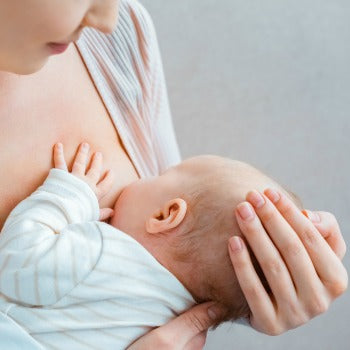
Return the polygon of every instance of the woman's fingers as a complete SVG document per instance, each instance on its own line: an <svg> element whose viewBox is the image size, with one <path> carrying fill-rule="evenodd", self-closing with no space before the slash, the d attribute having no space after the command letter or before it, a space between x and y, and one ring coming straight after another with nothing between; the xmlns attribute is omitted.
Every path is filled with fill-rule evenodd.
<svg viewBox="0 0 350 350"><path fill-rule="evenodd" d="M284 218L295 231L304 245L321 280L328 290L333 296L337 296L343 293L347 286L347 272L339 259L334 253L315 227L301 212L297 206L285 195L273 189L269 189L265 191L265 195L270 199ZM262 219L263 224L265 224L264 220Z"/></svg>
<svg viewBox="0 0 350 350"><path fill-rule="evenodd" d="M54 147L54 167L61 170L68 171L64 156L63 146L62 143L56 143Z"/></svg>
<svg viewBox="0 0 350 350"><path fill-rule="evenodd" d="M236 237L230 238L230 257L239 282L251 309L250 324L256 329L268 334L276 335L284 331L298 326L326 310L333 299L343 293L347 286L348 277L345 269L335 252L341 257L345 254L345 248L339 228L334 217L327 213L320 213L320 222L316 224L307 219L296 205L284 194L270 190L266 190L265 195L254 191L250 192L247 196L247 201L238 205L236 209L236 218L242 232L253 251L262 269L272 291L272 296L266 292L254 267L242 239Z"/></svg>
<svg viewBox="0 0 350 350"><path fill-rule="evenodd" d="M324 212L320 211L314 212L308 210L304 210L303 213L309 218L320 233L327 242L331 248L335 253L342 261L346 252L346 245L337 221L333 214L328 212Z"/></svg>
<svg viewBox="0 0 350 350"><path fill-rule="evenodd" d="M276 314L274 306L259 277L256 272L245 244L241 238L237 236L232 236L229 241L229 253L237 279L244 295L250 308L252 316L251 322L253 327L258 330L265 333L271 334L277 332L274 328ZM258 325L254 325L255 318L261 320Z"/></svg>
<svg viewBox="0 0 350 350"><path fill-rule="evenodd" d="M203 331L190 340L185 346L183 350L200 350L204 348L206 340L207 332L208 331Z"/></svg>
<svg viewBox="0 0 350 350"><path fill-rule="evenodd" d="M84 142L82 143L81 143L78 149L78 151L74 160L71 173L77 176L85 176L86 167L88 159L89 148L89 144Z"/></svg>
<svg viewBox="0 0 350 350"><path fill-rule="evenodd" d="M307 293L320 287L320 282L311 260L307 252L300 239L292 227L286 221L270 200L265 196L257 191L252 191L247 194L247 199L253 206L259 218L264 226L260 228L260 232L259 236L266 237L265 230L273 242L273 246L277 248L280 254L288 267L288 278L293 280L297 293ZM256 241L257 247L252 250L261 257L260 247L264 238L260 238L261 243ZM278 292L273 294L284 299L286 296ZM277 280L276 284L285 283L281 280ZM258 259L263 269L265 264ZM294 285L290 287L294 290ZM301 218L304 216L300 214Z"/></svg>
<svg viewBox="0 0 350 350"><path fill-rule="evenodd" d="M264 273L272 292L276 296L280 296L284 299L289 298L296 299L295 289L288 270L278 251L268 235L266 234L265 229L255 212L251 204L247 202L243 202L237 206L236 215L237 222L247 241L258 261Z"/></svg>
<svg viewBox="0 0 350 350"><path fill-rule="evenodd" d="M221 306L220 306L211 302L197 305L190 309L160 328L162 332L167 338L169 340L169 344L177 344L176 349L183 349L192 339L208 329L215 324L216 321L221 318L225 311ZM168 348L172 350L172 347Z"/></svg>
<svg viewBox="0 0 350 350"><path fill-rule="evenodd" d="M225 314L225 310L219 305L212 302L209 302L197 305L166 324L148 333L137 340L127 348L130 350L143 350L147 349L168 350L201 350L204 346L207 330L217 322L223 318Z"/></svg>

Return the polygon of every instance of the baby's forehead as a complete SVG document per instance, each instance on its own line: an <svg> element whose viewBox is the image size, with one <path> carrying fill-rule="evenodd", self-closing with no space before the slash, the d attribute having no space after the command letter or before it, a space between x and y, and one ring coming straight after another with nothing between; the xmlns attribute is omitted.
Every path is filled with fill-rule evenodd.
<svg viewBox="0 0 350 350"><path fill-rule="evenodd" d="M229 196L231 192L238 200L242 200L249 191L255 189L259 191L263 191L269 187L274 187L281 188L280 185L259 170L248 164L243 162L222 157L204 155L206 156L199 156L187 159L179 165L179 170L184 176L184 181L192 184L199 190L210 193L215 197L215 192L219 191L217 194L224 197ZM226 194L221 191L227 192Z"/></svg>
<svg viewBox="0 0 350 350"><path fill-rule="evenodd" d="M286 189L280 184L270 177L254 167L246 163L240 161L218 156L206 155L202 156L198 156L187 159L180 164L179 169L183 176L183 185L187 184L190 189L196 189L193 191L190 190L190 194L194 194L203 193L206 199L210 198L220 200L230 199L232 204L237 204L246 198L249 191L254 190L262 192L269 188L274 188L282 192L291 198L294 203L300 208L302 208L302 204L300 200L297 196Z"/></svg>
<svg viewBox="0 0 350 350"><path fill-rule="evenodd" d="M227 179L231 179L233 181L241 177L247 180L248 179L251 181L262 181L269 178L261 172L255 168L251 166L246 163L240 161L222 157L218 156L208 155L201 155L203 156L198 156L187 159L178 165L178 170L184 172L192 173L192 174L205 176L206 175L210 176L227 177Z"/></svg>

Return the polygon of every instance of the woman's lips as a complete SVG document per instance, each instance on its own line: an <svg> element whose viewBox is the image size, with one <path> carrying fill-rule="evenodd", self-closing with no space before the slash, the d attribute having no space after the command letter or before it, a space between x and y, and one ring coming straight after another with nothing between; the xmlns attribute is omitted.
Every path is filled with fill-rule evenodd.
<svg viewBox="0 0 350 350"><path fill-rule="evenodd" d="M58 54L62 53L68 48L69 44L55 43L49 43L48 45L50 48L53 54Z"/></svg>

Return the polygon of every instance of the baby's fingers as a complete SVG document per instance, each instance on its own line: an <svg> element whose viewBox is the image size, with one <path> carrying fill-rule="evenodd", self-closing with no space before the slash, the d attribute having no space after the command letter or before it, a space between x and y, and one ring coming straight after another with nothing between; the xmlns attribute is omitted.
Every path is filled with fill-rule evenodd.
<svg viewBox="0 0 350 350"><path fill-rule="evenodd" d="M111 188L113 184L114 179L114 175L112 171L110 170L108 170L105 174L103 178L97 185L97 189L96 194L98 199L104 197Z"/></svg>
<svg viewBox="0 0 350 350"><path fill-rule="evenodd" d="M86 176L94 183L98 183L99 179L100 181L102 166L102 153L100 152L96 152L93 157L90 168L89 169L87 172Z"/></svg>
<svg viewBox="0 0 350 350"><path fill-rule="evenodd" d="M64 156L63 146L62 143L56 143L54 146L54 167L61 170L68 171Z"/></svg>
<svg viewBox="0 0 350 350"><path fill-rule="evenodd" d="M110 208L103 208L101 209L100 210L100 214L99 219L100 221L104 221L104 220L108 219L114 215L114 210Z"/></svg>
<svg viewBox="0 0 350 350"><path fill-rule="evenodd" d="M72 167L72 174L77 175L75 176L81 177L85 176L86 166L88 157L89 149L89 144L84 142L85 143L80 144L79 148Z"/></svg>

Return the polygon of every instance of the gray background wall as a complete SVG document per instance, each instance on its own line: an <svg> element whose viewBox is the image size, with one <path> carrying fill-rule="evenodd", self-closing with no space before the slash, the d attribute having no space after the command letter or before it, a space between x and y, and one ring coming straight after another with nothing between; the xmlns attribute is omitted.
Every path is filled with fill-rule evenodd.
<svg viewBox="0 0 350 350"><path fill-rule="evenodd" d="M218 154L247 161L270 174L301 196L306 207L331 211L337 215L346 240L350 229L349 207L350 195L350 67L350 2L346 0L211 0L141 0L152 16L156 26L163 59L176 131L183 157L205 153ZM350 301L348 292L332 305L328 313L313 320L307 325L278 337L267 337L243 326L225 325L209 334L206 350L233 349L237 350L256 349L342 350L350 348ZM350 267L350 253L345 258L346 267Z"/></svg>

